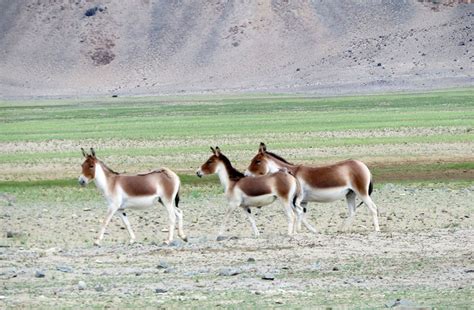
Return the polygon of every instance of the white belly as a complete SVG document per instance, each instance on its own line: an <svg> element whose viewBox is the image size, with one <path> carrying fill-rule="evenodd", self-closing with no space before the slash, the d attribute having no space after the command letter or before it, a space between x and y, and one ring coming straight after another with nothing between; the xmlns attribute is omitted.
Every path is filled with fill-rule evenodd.
<svg viewBox="0 0 474 310"><path fill-rule="evenodd" d="M274 194L267 194L269 195L255 196L244 196L243 199L242 206L253 207L258 207L268 205L274 202L277 198Z"/></svg>
<svg viewBox="0 0 474 310"><path fill-rule="evenodd" d="M135 197L131 196L127 197L124 197L121 205L121 209L128 208L145 208L150 207L157 204L158 202L158 196L152 195L154 196L139 196Z"/></svg>
<svg viewBox="0 0 474 310"><path fill-rule="evenodd" d="M318 188L314 189L315 188L309 189L305 188L304 202L330 202L344 198L345 198L349 190L347 187L336 187L332 188L322 189Z"/></svg>

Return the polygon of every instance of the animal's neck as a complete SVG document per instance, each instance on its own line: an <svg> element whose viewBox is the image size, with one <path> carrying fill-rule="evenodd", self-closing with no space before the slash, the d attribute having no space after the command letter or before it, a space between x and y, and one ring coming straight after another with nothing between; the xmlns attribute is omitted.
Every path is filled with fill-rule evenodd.
<svg viewBox="0 0 474 310"><path fill-rule="evenodd" d="M95 181L96 185L104 194L108 194L109 188L108 186L110 177L111 177L109 172L103 166L101 162L97 162L95 170Z"/></svg>
<svg viewBox="0 0 474 310"><path fill-rule="evenodd" d="M297 169L298 166L291 164L285 162L278 159L272 157L270 161L268 162L269 164L269 171L273 173L274 172L276 172L283 168L287 169L287 171L293 174L294 174Z"/></svg>
<svg viewBox="0 0 474 310"><path fill-rule="evenodd" d="M230 178L229 174L224 164L222 162L218 167L216 171L217 174L223 187L226 193L232 181Z"/></svg>

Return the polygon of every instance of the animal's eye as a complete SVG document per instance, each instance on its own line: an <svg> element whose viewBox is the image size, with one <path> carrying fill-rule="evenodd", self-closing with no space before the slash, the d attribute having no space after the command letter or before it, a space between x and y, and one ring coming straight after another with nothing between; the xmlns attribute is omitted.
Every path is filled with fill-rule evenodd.
<svg viewBox="0 0 474 310"><path fill-rule="evenodd" d="M261 162L262 161L258 160L257 159L256 164L260 164Z"/></svg>
<svg viewBox="0 0 474 310"><path fill-rule="evenodd" d="M89 168L93 169L94 167L94 165L90 165Z"/></svg>
<svg viewBox="0 0 474 310"><path fill-rule="evenodd" d="M208 160L207 163L208 164L212 163L212 160Z"/></svg>

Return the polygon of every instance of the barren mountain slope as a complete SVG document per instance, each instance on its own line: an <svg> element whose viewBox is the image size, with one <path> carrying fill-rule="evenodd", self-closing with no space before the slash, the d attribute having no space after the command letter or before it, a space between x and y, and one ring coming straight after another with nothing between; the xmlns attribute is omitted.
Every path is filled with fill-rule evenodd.
<svg viewBox="0 0 474 310"><path fill-rule="evenodd" d="M331 94L464 86L473 84L473 36L474 4L461 4L437 5L415 1L294 1L288 0L230 1L171 1L135 0L131 1L59 0L0 0L0 97L47 96L77 96L107 94L149 94L218 91L234 91L313 92L319 94Z"/></svg>

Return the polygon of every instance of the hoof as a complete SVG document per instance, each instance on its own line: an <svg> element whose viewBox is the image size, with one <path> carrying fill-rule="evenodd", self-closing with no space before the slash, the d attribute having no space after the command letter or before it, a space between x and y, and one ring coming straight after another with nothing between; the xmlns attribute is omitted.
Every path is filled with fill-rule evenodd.
<svg viewBox="0 0 474 310"><path fill-rule="evenodd" d="M164 240L162 244L167 246L170 245L171 241L169 240L165 240L165 242Z"/></svg>
<svg viewBox="0 0 474 310"><path fill-rule="evenodd" d="M135 239L131 239L129 242L131 244L133 244L137 241Z"/></svg>
<svg viewBox="0 0 474 310"><path fill-rule="evenodd" d="M99 247L101 246L100 242L101 241L97 240L95 241L94 241L93 245Z"/></svg>
<svg viewBox="0 0 474 310"><path fill-rule="evenodd" d="M185 242L188 242L188 237L186 236L180 238Z"/></svg>

